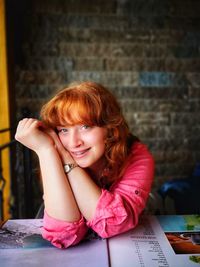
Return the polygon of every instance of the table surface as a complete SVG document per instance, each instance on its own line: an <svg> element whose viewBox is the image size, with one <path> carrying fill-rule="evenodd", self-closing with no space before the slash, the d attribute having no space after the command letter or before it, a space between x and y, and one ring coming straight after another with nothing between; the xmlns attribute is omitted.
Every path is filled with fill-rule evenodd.
<svg viewBox="0 0 200 267"><path fill-rule="evenodd" d="M150 216L142 216L139 223L136 228L125 233L108 239L101 239L90 235L89 237L78 245L67 249L58 249L54 247L47 241L41 238L42 219L12 220L7 221L0 229L0 266L7 267L48 266L93 267L132 267L134 261L134 267L158 267L162 266L177 267L185 267L200 266L200 242L200 215L172 215Z"/></svg>

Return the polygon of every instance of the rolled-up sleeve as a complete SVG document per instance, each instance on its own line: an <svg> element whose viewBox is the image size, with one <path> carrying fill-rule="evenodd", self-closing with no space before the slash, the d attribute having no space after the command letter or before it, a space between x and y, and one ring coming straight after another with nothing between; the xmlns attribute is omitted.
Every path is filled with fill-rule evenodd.
<svg viewBox="0 0 200 267"><path fill-rule="evenodd" d="M132 153L124 173L123 177L111 187L109 191L103 189L100 199L99 199L94 217L89 221L87 223L88 227L90 227L102 237L107 238L126 231L133 228L137 225L139 216L143 210L150 192L154 174L154 161L152 156L145 145L140 143L135 143L132 149Z"/></svg>
<svg viewBox="0 0 200 267"><path fill-rule="evenodd" d="M78 243L83 239L87 232L88 228L83 217L78 221L76 222L69 222L60 220L50 217L45 211L44 215L42 233L43 238L48 240L49 241L55 246L59 248L66 248L70 246L74 245Z"/></svg>

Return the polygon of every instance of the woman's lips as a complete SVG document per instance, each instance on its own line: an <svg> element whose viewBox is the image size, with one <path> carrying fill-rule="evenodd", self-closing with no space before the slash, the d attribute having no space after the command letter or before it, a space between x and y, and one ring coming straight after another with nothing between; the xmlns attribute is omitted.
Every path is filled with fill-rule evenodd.
<svg viewBox="0 0 200 267"><path fill-rule="evenodd" d="M79 158L85 156L85 155L89 150L90 148L86 149L77 151L71 151L71 155L76 158Z"/></svg>

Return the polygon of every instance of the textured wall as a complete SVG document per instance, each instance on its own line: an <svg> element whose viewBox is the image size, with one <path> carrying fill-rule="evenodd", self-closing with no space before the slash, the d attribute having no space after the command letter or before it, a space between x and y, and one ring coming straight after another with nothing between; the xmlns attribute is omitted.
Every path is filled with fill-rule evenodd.
<svg viewBox="0 0 200 267"><path fill-rule="evenodd" d="M21 117L21 108L29 108L33 116L37 116L41 104L56 89L61 87L74 80L94 80L110 87L114 92L121 103L126 117L133 132L140 137L142 141L148 145L156 160L156 171L155 186L162 184L165 180L177 177L186 177L191 171L196 161L200 161L200 79L200 0L176 0L172 1L162 0L129 0L83 0L47 0L34 0L31 9L27 10L27 19L26 32L22 46L23 60L16 65L17 118Z"/></svg>

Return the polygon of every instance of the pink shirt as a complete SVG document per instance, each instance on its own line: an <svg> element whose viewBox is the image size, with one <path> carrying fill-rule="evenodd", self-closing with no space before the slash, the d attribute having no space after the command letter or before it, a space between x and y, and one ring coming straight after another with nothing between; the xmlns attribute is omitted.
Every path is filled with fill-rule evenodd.
<svg viewBox="0 0 200 267"><path fill-rule="evenodd" d="M66 248L79 242L83 239L87 232L88 228L92 228L100 237L107 238L129 230L137 225L139 216L145 207L146 201L150 192L154 173L154 161L152 156L149 152L144 144L137 142L132 146L132 158L131 156L122 178L111 186L109 190L102 189L101 195L97 205L95 214L93 219L87 221L82 217L79 221L71 223L52 218L45 211L44 218L44 223L42 231L43 237L51 242L55 246L59 248Z"/></svg>

